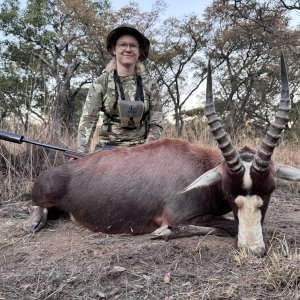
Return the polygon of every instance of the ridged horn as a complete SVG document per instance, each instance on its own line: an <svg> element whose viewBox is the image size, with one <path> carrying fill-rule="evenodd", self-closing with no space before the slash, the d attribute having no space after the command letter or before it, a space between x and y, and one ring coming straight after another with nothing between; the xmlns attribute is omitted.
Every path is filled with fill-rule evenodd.
<svg viewBox="0 0 300 300"><path fill-rule="evenodd" d="M259 146L253 161L252 166L255 170L259 172L263 172L267 170L269 166L271 161L271 157L276 146L280 138L282 132L288 122L289 118L288 115L291 108L289 93L288 80L288 76L284 57L281 52L281 82L282 86L281 93L281 98L278 110L275 117L275 121L271 125L264 138Z"/></svg>
<svg viewBox="0 0 300 300"><path fill-rule="evenodd" d="M233 144L229 136L225 131L219 119L215 110L215 106L213 101L212 84L211 66L209 60L208 67L207 79L206 102L206 116L208 120L208 124L215 139L216 140L225 160L225 162L229 170L234 173L237 173L243 169L243 166L241 162L240 157Z"/></svg>

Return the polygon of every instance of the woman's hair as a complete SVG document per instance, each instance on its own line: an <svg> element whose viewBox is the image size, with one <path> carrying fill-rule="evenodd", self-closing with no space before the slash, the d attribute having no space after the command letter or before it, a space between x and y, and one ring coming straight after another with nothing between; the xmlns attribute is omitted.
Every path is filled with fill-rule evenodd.
<svg viewBox="0 0 300 300"><path fill-rule="evenodd" d="M111 72L117 69L117 66L115 58L112 58L109 62L106 67L106 71L109 72ZM138 61L137 62L135 66L135 72L140 75L144 73L145 69L144 64L143 66L142 62Z"/></svg>

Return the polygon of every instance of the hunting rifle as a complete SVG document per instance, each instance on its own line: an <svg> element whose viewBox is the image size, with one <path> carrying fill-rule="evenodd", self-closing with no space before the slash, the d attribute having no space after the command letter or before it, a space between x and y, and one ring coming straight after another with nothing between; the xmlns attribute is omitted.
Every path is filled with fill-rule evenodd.
<svg viewBox="0 0 300 300"><path fill-rule="evenodd" d="M77 159L83 157L87 155L87 153L74 150L68 148L64 148L59 146L48 144L41 142L36 141L26 138L22 135L1 130L0 131L0 140L3 140L11 142L20 144L24 142L31 144L40 146L60 151L63 151L65 156Z"/></svg>

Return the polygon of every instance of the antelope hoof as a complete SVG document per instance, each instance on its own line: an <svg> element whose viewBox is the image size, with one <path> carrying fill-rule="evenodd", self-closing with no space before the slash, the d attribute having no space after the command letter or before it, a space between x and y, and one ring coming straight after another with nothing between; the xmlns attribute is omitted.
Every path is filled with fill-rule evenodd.
<svg viewBox="0 0 300 300"><path fill-rule="evenodd" d="M30 231L34 233L37 232L42 229L45 225L47 221L48 209L37 206L31 206L30 208L29 206L30 218L30 223L31 223L30 227Z"/></svg>
<svg viewBox="0 0 300 300"><path fill-rule="evenodd" d="M169 240L169 238L172 234L172 227L166 224L167 225L163 225L153 232L150 234L154 236L150 238L153 240L160 239Z"/></svg>

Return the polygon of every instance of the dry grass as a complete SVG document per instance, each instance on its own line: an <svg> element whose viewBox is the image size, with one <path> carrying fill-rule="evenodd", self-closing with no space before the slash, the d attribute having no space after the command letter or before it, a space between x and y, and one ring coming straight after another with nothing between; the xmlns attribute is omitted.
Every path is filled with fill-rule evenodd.
<svg viewBox="0 0 300 300"><path fill-rule="evenodd" d="M25 193L29 193L33 182L42 171L48 168L62 163L66 160L61 152L30 144L27 143L17 144L10 142L0 141L0 162L2 177L0 189L0 196L12 198ZM51 140L49 133L46 129L35 127L33 127L31 131L26 136L26 138L49 144L59 145L65 147L68 141L71 145L75 142L69 142L69 138L66 134L55 143ZM11 130L9 127L7 130Z"/></svg>
<svg viewBox="0 0 300 300"><path fill-rule="evenodd" d="M299 290L300 284L300 248L295 248L290 246L285 236L279 239L275 237L271 245L272 247L268 254L268 263L262 270L264 280L268 289L276 293L280 294L287 299L292 299L291 296L295 294L295 291Z"/></svg>
<svg viewBox="0 0 300 300"><path fill-rule="evenodd" d="M28 217L27 202L21 195L29 192L36 175L40 170L64 162L64 157L55 151L45 151L32 146L6 143L0 154L7 164L6 173L1 182L0 219L0 299L88 299L163 299L168 300L221 299L258 300L262 299L281 300L300 300L300 238L298 185L280 182L268 209L265 227L266 239L268 243L268 254L263 257L257 257L244 250L238 251L234 248L234 240L230 237L221 237L211 234L204 237L194 237L168 241L153 241L147 236L108 235L100 233L93 233L74 224L67 219L50 221L45 230L35 235L28 233L26 222ZM275 161L299 167L300 153L297 140L291 141L282 139L274 154ZM201 122L193 125L197 129L184 133L184 137L196 143L215 146L208 128ZM248 145L256 148L261 139L233 138L238 148ZM51 143L43 130L36 130L27 137ZM65 142L60 145L73 146L66 136Z"/></svg>

